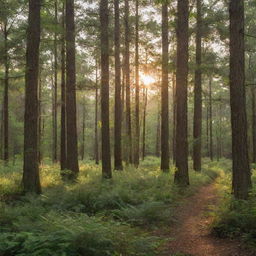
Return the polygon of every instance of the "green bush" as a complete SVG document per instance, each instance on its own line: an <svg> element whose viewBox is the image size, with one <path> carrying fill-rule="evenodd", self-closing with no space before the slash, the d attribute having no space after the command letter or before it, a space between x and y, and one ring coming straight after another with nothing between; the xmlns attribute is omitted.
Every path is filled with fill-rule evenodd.
<svg viewBox="0 0 256 256"><path fill-rule="evenodd" d="M219 237L223 237L236 238L242 239L247 245L256 250L256 190L255 186L251 193L249 200L245 201L241 200L234 200L230 193L231 181L230 172L226 172L223 176L221 180L219 180L219 185L221 193L222 201L219 208L216 209L215 216L215 220L212 227L212 233ZM255 174L253 177L253 182L255 185Z"/></svg>

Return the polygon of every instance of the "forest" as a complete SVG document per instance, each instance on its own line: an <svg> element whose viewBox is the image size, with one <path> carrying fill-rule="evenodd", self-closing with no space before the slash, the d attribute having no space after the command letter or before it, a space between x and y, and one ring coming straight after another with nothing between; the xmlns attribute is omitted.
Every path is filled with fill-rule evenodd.
<svg viewBox="0 0 256 256"><path fill-rule="evenodd" d="M256 28L256 1L250 0L0 0L0 256L237 256L256 256Z"/></svg>

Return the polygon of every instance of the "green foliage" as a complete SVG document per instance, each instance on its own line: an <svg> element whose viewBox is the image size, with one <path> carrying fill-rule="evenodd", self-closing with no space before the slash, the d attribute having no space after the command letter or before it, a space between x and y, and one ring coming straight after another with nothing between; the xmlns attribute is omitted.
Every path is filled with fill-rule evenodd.
<svg viewBox="0 0 256 256"><path fill-rule="evenodd" d="M215 220L212 227L212 233L219 237L239 238L243 240L248 246L255 250L256 250L256 191L255 186L251 192L250 197L248 201L239 200L235 200L230 193L231 181L231 175L229 171L222 174L221 179L218 180L219 185L219 190L221 195L222 201L219 208L217 208L214 214ZM253 178L253 183L255 184L256 180L255 172Z"/></svg>
<svg viewBox="0 0 256 256"><path fill-rule="evenodd" d="M163 228L172 221L172 215L176 206L185 197L195 192L197 188L211 180L214 172L213 170L201 173L191 172L191 187L185 190L177 187L173 184L173 167L169 173L162 173L159 168L159 159L151 157L145 160L140 168L127 167L123 172L115 172L113 180L101 180L101 168L89 162L81 163L81 172L77 183L64 183L60 176L60 172L57 165L43 165L41 169L42 185L44 189L43 195L39 196L26 195L22 196L18 193L20 189L18 182L21 178L21 162L17 161L14 167L3 167L0 171L0 193L2 200L0 207L0 255L6 256L13 255L21 256L26 255L39 256L56 255L86 255L90 256L111 255L128 255L149 256L157 255L157 248L167 240L163 237L155 237L152 231L159 227Z"/></svg>

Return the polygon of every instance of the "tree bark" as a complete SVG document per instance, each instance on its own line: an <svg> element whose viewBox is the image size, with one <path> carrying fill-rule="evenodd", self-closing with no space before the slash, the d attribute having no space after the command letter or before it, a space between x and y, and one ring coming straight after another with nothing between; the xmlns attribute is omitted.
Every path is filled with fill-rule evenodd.
<svg viewBox="0 0 256 256"><path fill-rule="evenodd" d="M85 99L84 97L83 105L82 120L82 139L81 154L81 159L84 160L85 156L85 121L86 117L85 119L86 114Z"/></svg>
<svg viewBox="0 0 256 256"><path fill-rule="evenodd" d="M60 166L62 171L66 169L67 169L67 148L66 129L66 78L65 80L66 71L65 64L66 66L65 57L66 59L65 52L65 37L64 33L65 29L65 4L63 1L62 14L62 26L63 32L61 42L61 136L60 141L61 139L60 152Z"/></svg>
<svg viewBox="0 0 256 256"><path fill-rule="evenodd" d="M197 0L197 20L196 43L196 67L195 76L194 99L194 119L193 140L194 138L193 145L193 166L194 170L200 172L201 170L201 150L202 128L202 82L201 59L201 55L202 31L201 33L202 25L202 16L201 12L202 6L201 0Z"/></svg>
<svg viewBox="0 0 256 256"><path fill-rule="evenodd" d="M135 135L134 146L135 150L134 159L135 168L139 166L140 154L140 127L139 123L140 111L140 100L139 93L140 95L139 75L139 0L136 0L136 11L135 18L136 16L135 33Z"/></svg>
<svg viewBox="0 0 256 256"><path fill-rule="evenodd" d="M168 82L168 50L169 46L168 39L168 5L166 0L162 5L162 76L161 99L161 170L165 172L169 172L169 157L170 159L169 152L169 105Z"/></svg>
<svg viewBox="0 0 256 256"><path fill-rule="evenodd" d="M212 115L213 111L212 100L212 77L210 77L209 80L209 130L210 140L209 151L209 155L212 162L213 160L213 120Z"/></svg>
<svg viewBox="0 0 256 256"><path fill-rule="evenodd" d="M121 74L120 53L120 17L119 4L119 0L115 0L114 2L115 10L115 116L114 137L114 169L117 170L121 170L123 169L122 162L122 136L121 132L122 126L122 113L121 92Z"/></svg>
<svg viewBox="0 0 256 256"><path fill-rule="evenodd" d="M161 138L161 112L159 104L160 105L159 103L158 105L157 120L156 138L156 151L155 149L156 153L155 151L157 157L160 157L161 151L161 144L160 146Z"/></svg>
<svg viewBox="0 0 256 256"><path fill-rule="evenodd" d="M42 145L42 84L40 63L39 62L39 84L38 88L39 92L38 93L38 113L39 117L38 130L38 155L39 163L41 163L43 158ZM38 61L40 62L40 60Z"/></svg>
<svg viewBox="0 0 256 256"><path fill-rule="evenodd" d="M98 69L97 56L96 58L96 72L95 83L96 87L95 92L95 128L95 153L95 162L98 166L99 162L99 146L98 129Z"/></svg>
<svg viewBox="0 0 256 256"><path fill-rule="evenodd" d="M177 108L176 131L176 169L174 182L179 185L185 186L189 185L188 162L188 142L187 138L188 134L187 105L187 88L188 66L188 0L178 0L178 6L177 29L177 68L176 79L177 87L176 92Z"/></svg>
<svg viewBox="0 0 256 256"><path fill-rule="evenodd" d="M127 157L128 163L133 163L132 144L132 137L131 118L131 106L130 93L131 95L130 88L130 38L129 9L129 0L125 0L125 68L126 88L126 132L127 152Z"/></svg>
<svg viewBox="0 0 256 256"><path fill-rule="evenodd" d="M102 131L102 174L103 178L112 178L111 164L110 145L110 141L109 118L109 39L108 35L109 27L109 19L108 17L109 13L108 4L108 0L101 0L100 5L100 12L101 34L101 109Z"/></svg>
<svg viewBox="0 0 256 256"><path fill-rule="evenodd" d="M26 62L25 87L25 105L24 128L24 157L23 176L22 180L24 192L41 193L40 179L39 175L38 142L38 82L39 60L40 31L40 12L41 0L29 0L29 11L28 24L27 39Z"/></svg>
<svg viewBox="0 0 256 256"><path fill-rule="evenodd" d="M4 154L3 159L7 164L9 157L9 63L8 44L8 40L7 21L6 21L4 25L4 64L5 68L4 87L4 100L3 109L4 107L3 113L3 117L4 123L3 127L4 135Z"/></svg>
<svg viewBox="0 0 256 256"><path fill-rule="evenodd" d="M77 178L78 172L79 172L78 157L77 128L77 119L76 114L77 116L76 105L76 77L75 54L75 35L74 12L74 0L66 0L66 117L67 127L66 125L67 133L67 157L66 161L67 169L71 171L66 178L73 179Z"/></svg>
<svg viewBox="0 0 256 256"><path fill-rule="evenodd" d="M252 162L255 163L256 163L256 104L255 87L252 87L251 91L252 99L252 140L253 148L252 152L253 150Z"/></svg>
<svg viewBox="0 0 256 256"><path fill-rule="evenodd" d="M144 102L143 119L143 125L142 140L143 140L142 143L142 160L144 160L146 155L146 140L145 142L146 138L146 122L147 106L147 88L144 88Z"/></svg>
<svg viewBox="0 0 256 256"><path fill-rule="evenodd" d="M177 112L176 95L176 78L175 80L176 75L177 74L173 73L173 86L172 90L173 96L172 95L173 99L173 142L172 140L173 148L173 163L175 166L176 158L176 126Z"/></svg>
<svg viewBox="0 0 256 256"><path fill-rule="evenodd" d="M55 10L55 18L54 16L55 22L54 41L54 79L53 98L53 153L53 162L57 162L57 82L58 84L57 77L58 70L57 55L57 31L56 31L58 23L57 14L57 0L55 0L54 4Z"/></svg>
<svg viewBox="0 0 256 256"><path fill-rule="evenodd" d="M246 106L245 83L245 64L244 49L245 51L244 42L244 0L231 0L229 8L230 20L230 92L232 135L232 150L233 166L232 170L233 176L233 191L236 199L247 199L249 188L251 184L251 177L249 163L247 141L247 127Z"/></svg>

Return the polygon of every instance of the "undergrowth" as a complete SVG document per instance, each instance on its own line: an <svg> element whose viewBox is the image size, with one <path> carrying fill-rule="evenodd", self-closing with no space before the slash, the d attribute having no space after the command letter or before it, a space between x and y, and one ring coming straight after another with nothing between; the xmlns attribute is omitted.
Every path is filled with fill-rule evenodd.
<svg viewBox="0 0 256 256"><path fill-rule="evenodd" d="M154 237L152 230L167 226L172 219L173 209L182 201L181 199L195 192L197 188L217 177L218 170L209 167L207 162L202 173L191 172L191 186L186 190L179 188L173 184L173 169L167 174L161 172L159 168L159 160L155 158L149 158L137 169L127 166L123 172L114 172L113 180L102 180L100 167L90 163L81 163L81 170L78 182L74 184L62 183L57 165L43 165L41 172L43 194L39 196L20 196L21 162L13 166L3 167L0 171L0 196L1 200L0 207L0 256L7 256L18 255L45 256L50 255L57 256L67 255L72 256L133 255L144 256L157 255L157 248L166 241L164 237Z"/></svg>
<svg viewBox="0 0 256 256"><path fill-rule="evenodd" d="M212 228L212 232L217 236L223 238L239 238L244 242L247 247L249 247L256 252L256 187L255 189L256 179L255 170L253 170L252 180L254 185L252 190L250 196L249 200L235 200L231 194L231 165L224 171L226 172L221 172L220 176L217 180L217 184L220 195L222 199L219 207L215 209L214 216L214 220Z"/></svg>

